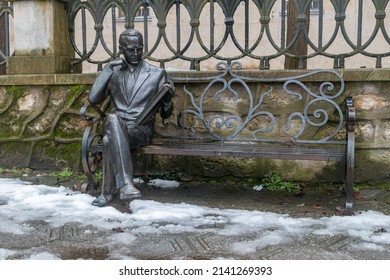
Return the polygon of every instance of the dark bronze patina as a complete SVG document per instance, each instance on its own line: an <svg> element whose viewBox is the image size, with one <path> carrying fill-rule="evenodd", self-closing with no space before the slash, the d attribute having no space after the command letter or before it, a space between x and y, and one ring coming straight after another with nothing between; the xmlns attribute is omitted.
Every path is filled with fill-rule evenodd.
<svg viewBox="0 0 390 280"><path fill-rule="evenodd" d="M131 150L150 144L154 130L155 120L155 113L158 111L163 119L168 118L173 110L172 95L170 91L166 90L167 78L165 70L150 65L142 59L143 47L143 35L135 29L127 29L119 36L119 47L124 58L113 60L106 65L95 81L88 95L89 102L93 105L97 105L103 102L109 96L111 100L112 112L106 116L104 121L102 142L103 146L103 172L102 193L97 199L93 201L93 205L101 207L110 202L117 192L121 200L130 199L141 196L140 191L134 187Z"/></svg>
<svg viewBox="0 0 390 280"><path fill-rule="evenodd" d="M263 78L246 76L239 62L219 62L217 66L218 73L214 76L204 76L191 78L169 77L176 82L186 82L182 91L178 91L176 98L186 98L185 106L175 108L174 114L177 118L177 131L168 131L150 144L136 150L143 155L173 156L210 156L223 157L289 160L332 161L340 162L345 167L345 206L340 208L348 215L353 214L354 151L355 147L355 110L351 96L346 96L346 102L340 99L344 94L345 82L339 71L327 69L312 71L295 76ZM84 133L82 149L83 166L91 186L97 185L93 174L101 159L103 148L100 134L94 132L94 128L104 117L103 113L92 119ZM203 92L192 91L191 83L204 84ZM325 73L330 80L313 82L316 76L325 77ZM288 99L287 103L277 102ZM85 117L85 109L80 114ZM255 83L256 87L250 86Z"/></svg>

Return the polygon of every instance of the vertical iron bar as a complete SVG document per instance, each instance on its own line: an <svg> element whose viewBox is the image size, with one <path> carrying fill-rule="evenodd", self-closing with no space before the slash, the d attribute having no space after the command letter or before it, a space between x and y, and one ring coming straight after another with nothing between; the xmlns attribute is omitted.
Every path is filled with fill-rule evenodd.
<svg viewBox="0 0 390 280"><path fill-rule="evenodd" d="M8 13L4 13L5 21L5 56L8 57L10 56L10 43L9 26L9 13L7 12Z"/></svg>
<svg viewBox="0 0 390 280"><path fill-rule="evenodd" d="M245 0L245 51L248 51L249 47L249 5L248 0Z"/></svg>
<svg viewBox="0 0 390 280"><path fill-rule="evenodd" d="M214 51L215 44L214 40L215 34L215 12L214 1L212 0L210 0L210 51Z"/></svg>
<svg viewBox="0 0 390 280"><path fill-rule="evenodd" d="M382 63L381 56L377 56L376 61L376 68L382 68Z"/></svg>
<svg viewBox="0 0 390 280"><path fill-rule="evenodd" d="M127 2L127 6L126 4L125 9L124 13L125 11L124 17L125 15L125 22L124 26L126 29L131 27L130 20L130 6Z"/></svg>
<svg viewBox="0 0 390 280"><path fill-rule="evenodd" d="M82 7L82 33L83 49L83 55L86 55L87 51L86 40L86 15L85 10L86 8L84 4Z"/></svg>
<svg viewBox="0 0 390 280"><path fill-rule="evenodd" d="M281 22L281 47L282 49L285 48L286 44L285 38L286 34L286 0L282 0L281 5L282 5Z"/></svg>
<svg viewBox="0 0 390 280"><path fill-rule="evenodd" d="M116 26L116 7L113 3L111 7L112 17L112 28L113 32L112 36L113 44L113 54L115 58L117 55L117 46L116 39L117 35Z"/></svg>
<svg viewBox="0 0 390 280"><path fill-rule="evenodd" d="M357 46L360 47L361 47L362 37L362 23L363 5L363 0L359 0L358 15L358 31Z"/></svg>
<svg viewBox="0 0 390 280"><path fill-rule="evenodd" d="M148 5L146 1L144 0L143 6L144 12L144 46L144 52L148 52L148 15L149 17Z"/></svg>
<svg viewBox="0 0 390 280"><path fill-rule="evenodd" d="M319 0L319 18L318 35L318 48L322 48L323 40L323 19L324 15L323 4L323 0Z"/></svg>
<svg viewBox="0 0 390 280"><path fill-rule="evenodd" d="M3 3L5 4L0 3L0 28L2 28L5 30L0 31L0 75L5 75L6 73L6 61L8 56L7 53L7 42L8 42L7 37L7 33L8 27L6 18L8 13L4 9L2 14L3 5L8 7L8 3Z"/></svg>
<svg viewBox="0 0 390 280"><path fill-rule="evenodd" d="M176 1L176 30L177 48L177 52L180 52L181 50L181 21L180 4L180 0Z"/></svg>

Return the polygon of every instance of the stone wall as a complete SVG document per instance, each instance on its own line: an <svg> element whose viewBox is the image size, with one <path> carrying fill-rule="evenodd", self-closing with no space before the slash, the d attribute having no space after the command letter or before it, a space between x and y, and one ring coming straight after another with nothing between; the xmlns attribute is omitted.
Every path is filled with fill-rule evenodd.
<svg viewBox="0 0 390 280"><path fill-rule="evenodd" d="M89 85L75 84L58 84L50 82L50 76L42 76L38 77L29 77L35 81L31 83L15 82L11 85L0 86L0 166L9 168L14 167L19 168L28 167L34 169L61 169L67 167L79 169L80 147L80 136L84 126L79 116L80 104L85 103L85 91ZM23 79L23 77L4 76L0 79L11 81L15 79Z"/></svg>
<svg viewBox="0 0 390 280"><path fill-rule="evenodd" d="M49 74L45 75L10 75L0 77L0 168L30 168L40 170L59 170L69 168L81 171L80 154L80 144L84 125L79 116L79 109L86 101L86 93L97 75L94 74ZM356 143L356 182L390 182L390 70L384 69L369 70L363 69L358 71L342 71L346 84L345 96L350 95L354 97L357 114ZM152 161L141 158L137 158L139 172L149 171L171 174L181 174L183 178L206 177L221 178L258 178L275 169L283 173L286 179L297 180L341 181L343 174L343 165L335 163L302 161L254 160L207 158L154 157ZM246 73L253 76L279 77L286 74L281 71L257 71ZM170 72L171 76L182 77L208 74L199 72ZM175 98L175 104L181 104L183 95L181 83L175 83L179 93ZM145 167L144 162L152 162L152 166ZM175 122L174 116L169 122ZM203 84L199 84L200 90Z"/></svg>

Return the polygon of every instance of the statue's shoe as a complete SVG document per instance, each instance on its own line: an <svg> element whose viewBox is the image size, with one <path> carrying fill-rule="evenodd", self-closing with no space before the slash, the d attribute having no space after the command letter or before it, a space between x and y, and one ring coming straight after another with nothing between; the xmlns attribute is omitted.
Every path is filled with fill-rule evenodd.
<svg viewBox="0 0 390 280"><path fill-rule="evenodd" d="M100 207L102 207L106 205L110 202L111 202L113 198L112 195L105 195L101 194L100 196L95 199L92 203L92 205Z"/></svg>
<svg viewBox="0 0 390 280"><path fill-rule="evenodd" d="M130 184L123 186L120 190L120 200L125 200L137 198L141 197L141 192L131 184Z"/></svg>

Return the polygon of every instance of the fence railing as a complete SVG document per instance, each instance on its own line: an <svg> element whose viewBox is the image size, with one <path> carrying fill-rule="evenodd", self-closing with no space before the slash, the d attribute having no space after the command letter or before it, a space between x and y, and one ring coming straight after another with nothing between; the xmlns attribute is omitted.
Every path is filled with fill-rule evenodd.
<svg viewBox="0 0 390 280"><path fill-rule="evenodd" d="M85 72L94 72L101 69L106 62L118 56L118 38L123 29L131 27L139 29L144 35L145 44L144 55L146 59L162 67L185 70L192 69L212 69L217 61L240 61L244 69L284 69L287 58L296 62L298 68L373 68L390 67L390 7L389 0L207 0L67 0L68 27L71 41L76 54L73 66L82 62ZM5 68L6 58L12 54L13 44L12 30L13 10L11 2L0 0L0 71ZM19 26L24 20L17 19Z"/></svg>
<svg viewBox="0 0 390 280"><path fill-rule="evenodd" d="M118 55L117 40L121 29L131 27L139 29L144 35L145 45L144 54L147 59L163 67L181 68L176 65L188 65L188 69L198 69L209 60L221 60L225 61L250 60L251 64L243 62L244 68L270 69L274 67L283 69L283 61L286 57L298 61L298 68L304 68L307 61L307 68L320 68L325 65L319 59L325 60L333 68L355 67L380 68L388 65L390 53L389 18L386 13L390 10L389 0L358 0L354 1L344 0L290 0L290 5L284 0L95 0L68 0L69 29L73 46L79 59L76 63L85 62L96 64L99 70L105 62ZM307 51L295 51L300 40L304 40ZM295 8L296 18L291 21L288 17L291 8Z"/></svg>
<svg viewBox="0 0 390 280"><path fill-rule="evenodd" d="M0 75L5 73L6 58L10 56L10 29L9 31L10 23L9 25L10 18L13 14L12 5L11 3L4 1L6 2L0 2Z"/></svg>

